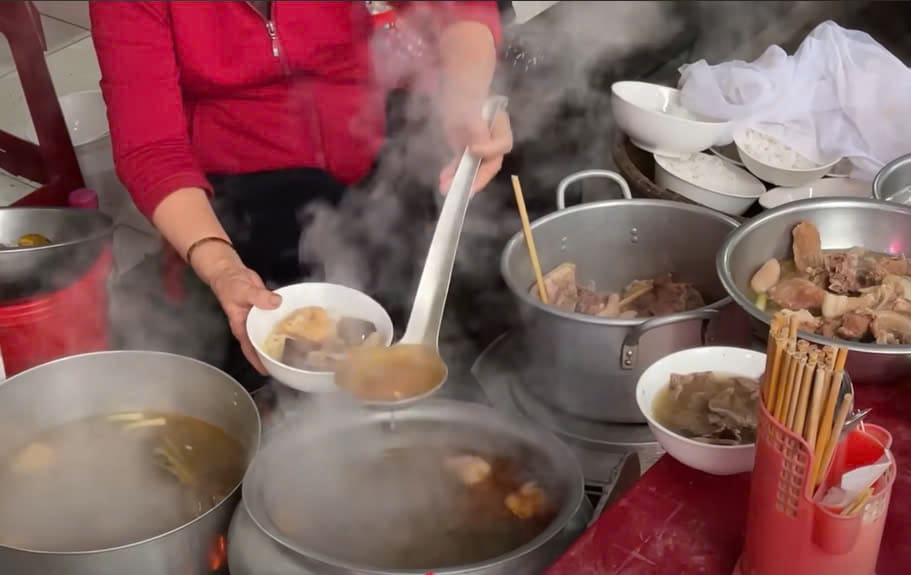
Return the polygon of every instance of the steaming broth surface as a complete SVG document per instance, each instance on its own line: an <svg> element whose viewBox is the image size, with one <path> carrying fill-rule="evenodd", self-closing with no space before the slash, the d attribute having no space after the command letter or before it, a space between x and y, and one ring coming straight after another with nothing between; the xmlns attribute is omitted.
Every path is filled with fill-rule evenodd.
<svg viewBox="0 0 911 575"><path fill-rule="evenodd" d="M555 515L554 492L522 466L523 457L484 454L471 450L456 450L434 446L386 448L380 457L358 454L341 467L331 466L332 456L325 461L318 457L310 463L329 475L321 478L306 472L298 477L295 489L306 490L307 496L295 497L277 493L267 506L272 520L283 535L320 554L379 569L398 570L439 569L485 561L505 554L532 540L550 524ZM531 497L523 497L523 487L534 492Z"/></svg>
<svg viewBox="0 0 911 575"><path fill-rule="evenodd" d="M104 415L75 421L50 429L28 444L8 452L0 464L0 544L35 550L59 552L96 550L137 542L177 528L208 510L225 498L241 480L245 469L245 453L241 445L219 428L196 418L168 413L145 412Z"/></svg>

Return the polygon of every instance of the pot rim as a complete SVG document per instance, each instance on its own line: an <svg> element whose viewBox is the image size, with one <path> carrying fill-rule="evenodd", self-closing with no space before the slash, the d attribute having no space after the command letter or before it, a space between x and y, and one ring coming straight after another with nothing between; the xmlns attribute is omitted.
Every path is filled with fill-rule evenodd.
<svg viewBox="0 0 911 575"><path fill-rule="evenodd" d="M552 449L560 451L562 463L572 464L557 471L564 473L568 471L573 476L569 482L571 489L558 514L545 529L529 542L502 555L481 562L444 568L433 568L433 573L440 575L454 575L497 566L523 557L539 548L558 535L578 512L585 499L584 477L581 465L569 447L549 430L517 417L504 414L485 404L447 399L428 399L407 409L420 409L424 407L480 411L487 417L495 418L520 431L523 436L530 437L529 445L549 444ZM279 546L301 557L305 560L334 570L381 575L427 575L427 569L393 570L381 569L334 558L311 550L267 528L259 518L258 509L252 509L247 503L257 498L247 493L259 482L249 480L272 445L281 443L275 439L287 436L295 426L294 420L288 420L277 430L273 432L271 441L257 453L249 468L242 487L244 495L241 502L256 528ZM386 416L382 411L357 414L358 418L373 418Z"/></svg>
<svg viewBox="0 0 911 575"><path fill-rule="evenodd" d="M869 209L876 211L896 213L911 217L911 206L888 202L871 198L852 198L831 197L827 198L810 198L788 203L767 211L743 224L729 235L716 257L716 268L717 274L725 290L738 306L754 318L769 326L771 319L770 313L758 309L754 303L744 295L734 281L731 272L732 252L745 237L765 224L769 220L797 213L803 213L813 210L822 210L840 208ZM800 331L800 338L822 346L829 345L846 348L851 351L881 355L904 355L911 354L911 345L881 345L873 343L864 343L836 338L828 338Z"/></svg>
<svg viewBox="0 0 911 575"><path fill-rule="evenodd" d="M68 213L76 210L86 213L85 217L91 217L97 219L103 225L97 230L83 237L60 242L53 242L49 244L36 246L6 248L0 251L0 257L5 253L11 256L27 254L42 253L74 247L109 238L113 235L115 226L113 220L108 216L97 210L81 210L77 208L57 207L26 207L13 206L0 208L0 212L49 212Z"/></svg>
<svg viewBox="0 0 911 575"><path fill-rule="evenodd" d="M519 244L525 242L524 234L520 229L507 243L500 257L500 269L501 275L511 292L524 304L532 307L541 312L569 320L595 325L610 327L633 327L638 326L654 318L650 317L629 319L606 318L561 310L553 306L546 305L538 299L530 296L528 289L521 289L508 271L508 259L518 248ZM644 199L615 199L581 204L562 210L555 211L535 220L530 226L532 233L538 228L566 214L571 214L591 209L606 208L618 208L626 205L662 207L705 215L730 225L732 231L737 229L739 222L730 216L701 206L666 200ZM731 303L732 299L729 295L696 309L720 309ZM659 316L663 318L673 318L687 312Z"/></svg>
<svg viewBox="0 0 911 575"><path fill-rule="evenodd" d="M4 380L0 380L0 390L26 375L53 364L68 362L75 359L87 357L117 355L139 355L156 356L163 360L177 358L182 361L196 363L220 373L239 392L238 396L245 399L253 409L256 419L256 437L252 445L249 468L259 451L262 438L262 424L259 411L252 397L239 382L222 370L197 359L169 352L138 350L108 350L63 357L28 369ZM72 551L52 551L31 549L1 544L0 549L33 555L61 557L78 556L88 556L121 551L155 542L192 527L218 511L239 492L242 486L243 476L235 486L217 505L192 520L177 527L142 540L117 546L92 550Z"/></svg>
<svg viewBox="0 0 911 575"><path fill-rule="evenodd" d="M890 197L882 197L883 193L882 188L885 182L894 172L903 167L911 166L911 152L898 157L890 161L881 168L874 177L872 184L872 196L878 200L891 202Z"/></svg>

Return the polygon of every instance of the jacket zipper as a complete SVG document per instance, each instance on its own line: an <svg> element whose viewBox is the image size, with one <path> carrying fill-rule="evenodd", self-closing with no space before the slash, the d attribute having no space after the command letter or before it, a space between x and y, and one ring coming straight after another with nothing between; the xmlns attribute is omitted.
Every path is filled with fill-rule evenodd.
<svg viewBox="0 0 911 575"><path fill-rule="evenodd" d="M275 58L280 58L280 47L276 27L272 20L266 20L266 28L270 38L271 39L272 53Z"/></svg>
<svg viewBox="0 0 911 575"><path fill-rule="evenodd" d="M281 59L280 44L275 23L271 18L267 18L249 1L244 3L251 8L264 23L271 42L271 46L273 57Z"/></svg>

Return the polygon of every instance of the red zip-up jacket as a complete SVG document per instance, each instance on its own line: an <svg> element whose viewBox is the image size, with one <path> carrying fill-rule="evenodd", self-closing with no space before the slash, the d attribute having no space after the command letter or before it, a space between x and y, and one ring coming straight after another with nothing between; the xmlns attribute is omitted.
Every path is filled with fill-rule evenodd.
<svg viewBox="0 0 911 575"><path fill-rule="evenodd" d="M368 42L373 28L365 2L274 1L269 21L248 2L199 1L195 2L109 1L90 3L93 38L102 74L101 87L107 106L117 172L139 209L149 217L168 194L183 187L199 187L212 192L204 174L236 174L295 167L321 167L346 184L356 182L370 170L384 136L384 95L372 86ZM496 2L420 2L431 14L435 31L455 20L474 20L488 25L498 41L500 34ZM411 9L408 2L399 2L397 10Z"/></svg>

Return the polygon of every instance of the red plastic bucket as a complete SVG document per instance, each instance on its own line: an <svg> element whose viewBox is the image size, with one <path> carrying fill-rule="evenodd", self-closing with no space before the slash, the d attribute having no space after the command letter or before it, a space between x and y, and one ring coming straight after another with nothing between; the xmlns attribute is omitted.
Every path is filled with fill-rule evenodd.
<svg viewBox="0 0 911 575"><path fill-rule="evenodd" d="M0 350L7 377L40 364L69 355L105 350L109 347L108 279L112 268L112 255L107 249L84 276L69 286L52 294L5 303L0 302Z"/></svg>

